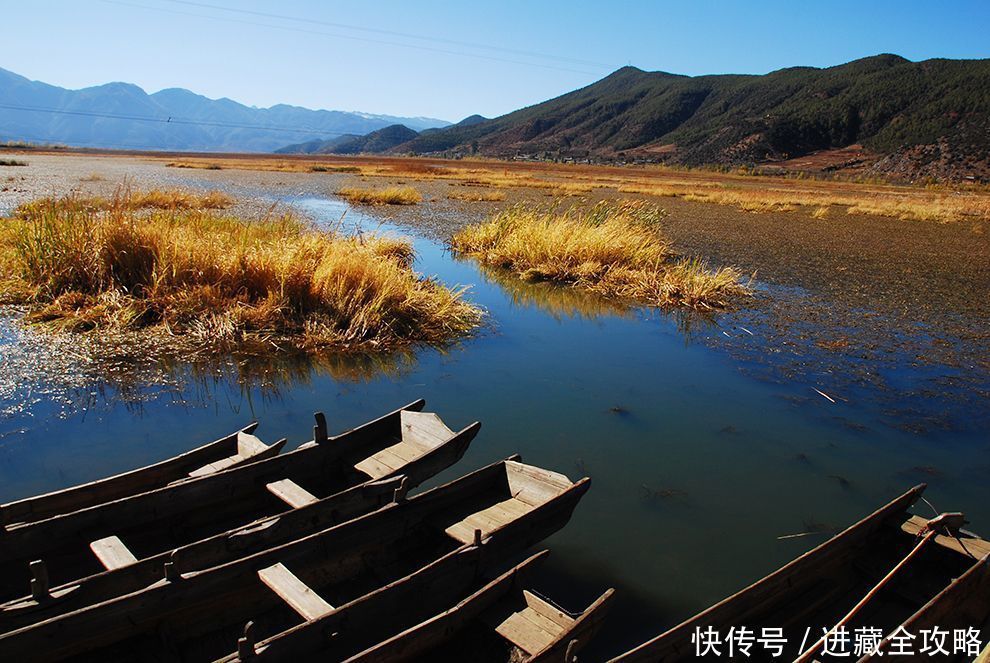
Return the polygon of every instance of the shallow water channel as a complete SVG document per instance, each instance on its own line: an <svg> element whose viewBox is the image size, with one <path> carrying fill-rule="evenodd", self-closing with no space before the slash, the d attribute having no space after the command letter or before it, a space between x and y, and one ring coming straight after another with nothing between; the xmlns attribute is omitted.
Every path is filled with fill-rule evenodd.
<svg viewBox="0 0 990 663"><path fill-rule="evenodd" d="M885 406L867 396L833 403L811 392L809 385L755 379L745 363L717 346L724 332L753 346L754 354L772 363L775 347L762 347L759 334L741 336L729 313L714 320L643 310L622 310L597 299L544 284L529 284L481 270L474 261L457 259L433 240L414 236L418 270L451 285L469 285L468 298L488 310L487 326L476 336L446 350L424 349L390 360L319 367L296 364L281 377L278 390L240 385L225 373L201 377L177 389L153 387L139 406L109 397L96 407L64 414L60 405L42 400L29 410L5 413L0 440L0 501L86 481L159 460L222 435L257 418L259 436L268 441L287 435L291 446L310 439L313 411L325 411L332 431L340 431L420 397L455 430L477 418L484 427L461 463L436 479L434 484L516 452L527 462L593 481L569 526L545 543L552 550L542 587L563 605L578 609L609 585L619 589L616 605L588 660L618 652L736 590L823 540L825 533L778 541L781 535L843 527L914 484L928 481L928 498L939 510L965 510L976 531L990 532L987 480L990 444L986 434L960 427L917 434L883 424ZM410 231L383 223L335 199L301 198L292 202L323 223L337 223L344 211L344 227L408 235Z"/></svg>

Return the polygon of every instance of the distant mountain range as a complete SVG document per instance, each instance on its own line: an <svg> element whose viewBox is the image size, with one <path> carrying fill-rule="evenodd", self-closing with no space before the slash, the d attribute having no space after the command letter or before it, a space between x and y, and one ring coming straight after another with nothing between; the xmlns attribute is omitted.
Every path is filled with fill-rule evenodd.
<svg viewBox="0 0 990 663"><path fill-rule="evenodd" d="M931 60L914 63L895 55L880 55L825 69L794 67L762 75L716 75L691 77L625 67L593 84L551 100L489 120L475 117L444 129L424 131L412 140L382 149L387 152L462 156L476 154L498 157L563 158L621 161L641 160L690 165L719 164L767 164L818 153L822 170L869 166L874 172L907 176L966 177L990 175L990 60Z"/></svg>
<svg viewBox="0 0 990 663"><path fill-rule="evenodd" d="M429 118L406 118L337 111L315 111L281 104L267 109L251 108L227 99L212 100L180 88L148 94L134 85L115 83L73 91L36 82L0 69L0 140L22 140L114 148L352 154L369 153L604 161L618 162L643 161L690 165L782 164L785 168L814 162L814 169L863 171L907 177L990 178L990 60L929 60L915 63L895 55L879 55L828 68L794 67L762 75L713 75L692 77L625 67L584 88L490 120L475 114L453 125Z"/></svg>
<svg viewBox="0 0 990 663"><path fill-rule="evenodd" d="M324 138L343 134L360 135L397 124L420 130L448 125L445 121L431 118L391 116L329 110L314 110L288 105L277 105L270 108L249 107L226 98L214 100L180 88L167 89L151 94L132 84L114 83L77 90L70 90L31 80L0 68L0 141L21 141L65 144L70 146L189 151L227 151L270 152L289 143L315 137Z"/></svg>

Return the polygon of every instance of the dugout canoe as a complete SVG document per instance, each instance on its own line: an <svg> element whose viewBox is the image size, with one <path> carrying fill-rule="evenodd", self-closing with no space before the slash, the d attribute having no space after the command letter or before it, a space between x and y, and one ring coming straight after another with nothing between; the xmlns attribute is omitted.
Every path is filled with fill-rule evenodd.
<svg viewBox="0 0 990 663"><path fill-rule="evenodd" d="M188 573L222 564L333 526L372 511L404 496L408 483L403 475L375 481L370 481L284 513L255 521L244 526L116 568L107 570L51 589L37 596L27 596L0 604L0 634L140 590L153 584L162 578L166 563L171 573Z"/></svg>
<svg viewBox="0 0 990 663"><path fill-rule="evenodd" d="M493 580L452 607L381 642L345 659L347 663L395 663L417 660L483 660L494 652L505 652L505 660L517 663L571 663L579 652L594 636L600 627L615 591L610 588L587 608L579 613L570 613L532 591L527 589L532 563L545 556L545 550Z"/></svg>
<svg viewBox="0 0 990 663"><path fill-rule="evenodd" d="M712 651L700 658L692 636L711 627L723 639L731 627L746 627L759 635L763 629L782 628L787 642L781 658L772 658L773 650L756 646L746 660L798 660L803 654L809 662L817 657L809 649L825 631L843 623L850 634L858 628L877 628L889 633L975 565L990 549L990 543L960 529L962 514L945 514L931 520L909 514L908 509L920 499L926 485L918 485L839 534L762 579L647 642L614 659L613 663L664 662L718 659ZM725 646L718 648L724 656Z"/></svg>
<svg viewBox="0 0 990 663"><path fill-rule="evenodd" d="M248 463L266 459L277 455L287 441L283 439L268 446L253 434L259 423L255 422L232 434L189 451L154 464L98 480L0 505L0 525L9 526L33 522L163 487L174 482L195 478Z"/></svg>
<svg viewBox="0 0 990 663"><path fill-rule="evenodd" d="M956 653L953 641L955 632L975 629L979 634L976 640L990 647L990 555L985 553L980 560L885 637L876 650L860 658L858 663L875 663L909 656L908 650L921 656L924 639L923 632L935 633L936 629L944 633L947 655L925 656L943 663L968 663L974 660L974 651L964 648Z"/></svg>
<svg viewBox="0 0 990 663"><path fill-rule="evenodd" d="M162 652L187 660L212 660L229 653L249 620L260 641L331 612L334 604L342 606L412 573L463 547L482 546L489 559L509 559L564 526L591 482L586 478L573 483L564 476L509 460L497 462L447 484L328 529L226 564L187 574L173 574L140 591L0 635L0 660L18 660L30 654L32 660L147 660Z"/></svg>
<svg viewBox="0 0 990 663"><path fill-rule="evenodd" d="M458 433L450 431L435 414L419 412L425 404L422 399L340 435L327 438L325 420L318 414L314 440L282 455L48 519L6 528L0 534L0 600L10 601L28 594L45 599L45 589L126 565L313 502L369 480L376 480L402 474L407 478L407 488L414 487L460 459L481 425L476 422Z"/></svg>

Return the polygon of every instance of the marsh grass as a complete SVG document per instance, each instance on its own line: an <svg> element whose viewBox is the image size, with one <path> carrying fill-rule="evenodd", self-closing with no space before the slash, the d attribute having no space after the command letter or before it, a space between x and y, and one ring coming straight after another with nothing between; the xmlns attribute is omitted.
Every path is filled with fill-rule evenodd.
<svg viewBox="0 0 990 663"><path fill-rule="evenodd" d="M617 169L589 165L552 167L491 161L454 162L442 166L417 160L356 158L328 168L332 172L352 173L364 178L392 178L413 181L444 181L470 187L493 189L537 189L552 197L584 195L600 188L654 197L677 197L687 201L732 206L751 213L771 213L804 212L814 216L819 207L833 207L830 217L846 211L850 214L945 223L990 220L990 191L983 185L945 184L934 186L909 186L889 184L881 180L849 181L830 179L808 180L795 176L772 176L743 169L733 172L723 172L713 169L682 169L669 166ZM285 172L308 172L314 165L307 160L250 158L228 159L224 167ZM170 162L167 166L209 168L212 162L191 158L183 162Z"/></svg>
<svg viewBox="0 0 990 663"><path fill-rule="evenodd" d="M493 202L504 201L506 198L506 193L499 191L469 191L465 192L452 192L446 195L449 200L458 200L472 202Z"/></svg>
<svg viewBox="0 0 990 663"><path fill-rule="evenodd" d="M702 260L678 258L660 231L665 212L643 201L602 202L588 208L573 206L562 211L553 208L513 207L496 213L485 223L467 227L453 236L451 244L454 251L477 258L484 265L508 269L525 280L558 282L593 291L606 296L634 300L656 306L724 307L731 297L747 293L739 272L731 267L712 269Z"/></svg>
<svg viewBox="0 0 990 663"><path fill-rule="evenodd" d="M353 203L371 205L413 205L422 201L422 195L414 188L407 186L391 186L380 189L370 189L351 187L346 187L339 190L338 194Z"/></svg>
<svg viewBox="0 0 990 663"><path fill-rule="evenodd" d="M133 191L128 187L119 187L111 198L77 195L60 198L46 197L22 204L15 209L14 215L22 218L29 219L49 213L53 209L80 212L118 211L125 210L133 211L153 209L160 210L215 210L224 209L233 205L234 201L229 195L219 191L211 191L203 194L171 189L155 189L144 191Z"/></svg>
<svg viewBox="0 0 990 663"><path fill-rule="evenodd" d="M94 207L74 198L41 201L0 224L0 263L7 278L0 286L4 300L31 304L30 320L69 331L157 329L197 346L232 347L249 343L307 349L326 347L376 352L416 342L440 344L468 332L480 322L480 311L463 300L460 292L414 273L412 247L399 240L369 236L353 237L318 229L290 215L250 222L206 209L146 208L137 204L143 194L116 197L109 205Z"/></svg>

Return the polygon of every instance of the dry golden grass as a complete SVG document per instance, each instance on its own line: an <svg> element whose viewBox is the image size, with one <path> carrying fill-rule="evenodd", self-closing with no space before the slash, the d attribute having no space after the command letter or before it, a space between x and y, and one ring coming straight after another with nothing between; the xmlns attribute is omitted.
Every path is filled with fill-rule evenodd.
<svg viewBox="0 0 990 663"><path fill-rule="evenodd" d="M214 210L225 209L235 202L229 195L219 191L212 191L202 194L178 190L162 190L132 191L126 187L119 187L111 198L78 195L57 199L49 197L43 198L20 205L14 212L15 216L30 218L55 207L59 207L80 212L93 212L114 209L141 210Z"/></svg>
<svg viewBox="0 0 990 663"><path fill-rule="evenodd" d="M458 200L476 202L493 202L504 201L506 197L505 193L498 191L494 192L484 191L470 191L466 192L453 192L448 194L447 198L453 200Z"/></svg>
<svg viewBox="0 0 990 663"><path fill-rule="evenodd" d="M700 260L676 258L660 230L662 210L639 201L600 202L589 209L571 207L563 212L519 206L500 211L485 223L468 227L454 235L451 246L458 252L475 257L484 264L508 269L527 280L546 280L569 284L608 296L630 299L656 306L683 305L694 307L722 307L733 296L745 293L748 289L740 283L741 274L733 268L712 269Z"/></svg>
<svg viewBox="0 0 990 663"><path fill-rule="evenodd" d="M416 189L406 186L392 186L379 189L370 189L351 187L342 188L336 193L353 203L371 205L413 205L422 201L422 196Z"/></svg>
<svg viewBox="0 0 990 663"><path fill-rule="evenodd" d="M414 342L442 343L467 332L480 322L480 311L461 299L461 294L412 271L412 248L405 242L372 236L352 237L318 229L289 216L250 222L201 209L135 211L143 194L116 198L110 206L93 209L72 198L40 202L0 225L0 264L8 278L1 286L5 300L33 303L30 319L67 330L163 328L176 337L209 346L229 346L258 340L308 349L322 346L376 351Z"/></svg>
<svg viewBox="0 0 990 663"><path fill-rule="evenodd" d="M352 173L365 178L377 177L415 181L446 181L479 188L540 189L553 196L585 194L597 188L609 188L620 192L661 197L679 197L688 201L732 206L754 213L805 211L810 214L823 207L845 208L852 214L941 222L990 221L990 190L982 186L951 184L924 187L892 185L877 181L867 182L798 179L793 177L758 175L744 169L730 173L653 166L620 168L607 166L504 162L483 160L442 162L419 159L361 157L337 158L332 164L314 166L312 161L253 157L225 159L224 167L291 172L304 172L314 169ZM190 158L186 161L167 164L182 167L218 167L214 162Z"/></svg>

